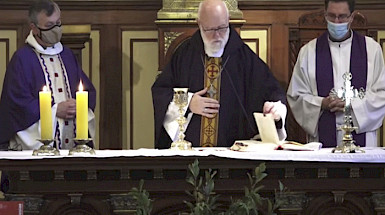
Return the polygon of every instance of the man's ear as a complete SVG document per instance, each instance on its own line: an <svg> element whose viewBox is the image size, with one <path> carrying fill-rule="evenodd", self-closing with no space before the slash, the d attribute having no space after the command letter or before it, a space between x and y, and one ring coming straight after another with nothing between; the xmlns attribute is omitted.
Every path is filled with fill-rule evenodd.
<svg viewBox="0 0 385 215"><path fill-rule="evenodd" d="M38 33L38 29L35 23L31 22L30 21L30 25L29 25L31 30L32 30L33 35L37 35Z"/></svg>

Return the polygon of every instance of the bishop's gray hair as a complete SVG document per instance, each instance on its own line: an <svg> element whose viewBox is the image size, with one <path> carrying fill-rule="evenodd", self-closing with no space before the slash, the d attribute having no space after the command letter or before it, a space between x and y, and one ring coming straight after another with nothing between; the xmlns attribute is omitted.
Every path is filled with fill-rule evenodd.
<svg viewBox="0 0 385 215"><path fill-rule="evenodd" d="M38 0L34 2L29 9L29 18L30 22L37 24L38 24L38 17L37 19L38 14L44 11L47 16L51 16L54 12L56 10L60 10L58 5L54 2L51 0Z"/></svg>

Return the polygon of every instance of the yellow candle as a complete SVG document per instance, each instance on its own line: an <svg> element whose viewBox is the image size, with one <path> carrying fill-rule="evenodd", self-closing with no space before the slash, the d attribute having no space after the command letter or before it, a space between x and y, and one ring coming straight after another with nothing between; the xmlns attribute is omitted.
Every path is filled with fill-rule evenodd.
<svg viewBox="0 0 385 215"><path fill-rule="evenodd" d="M87 91L83 91L83 86L81 82L80 81L79 90L76 94L76 139L88 139L88 93Z"/></svg>
<svg viewBox="0 0 385 215"><path fill-rule="evenodd" d="M52 120L51 97L51 92L47 90L47 86L44 86L42 91L39 92L39 97L40 115L41 135L41 139L45 140L52 139L53 135Z"/></svg>

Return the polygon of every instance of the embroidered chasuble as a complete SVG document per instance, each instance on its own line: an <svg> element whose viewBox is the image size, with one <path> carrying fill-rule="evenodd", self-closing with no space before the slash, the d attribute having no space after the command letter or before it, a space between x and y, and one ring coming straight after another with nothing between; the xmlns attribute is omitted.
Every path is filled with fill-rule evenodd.
<svg viewBox="0 0 385 215"><path fill-rule="evenodd" d="M222 58L214 57L206 57L205 62L204 86L203 87L208 88L207 97L212 98L219 101L220 97L221 70L221 66ZM209 118L202 116L201 123L201 129L200 146L205 147L212 147L217 146L218 129L218 125L219 117L217 113L214 118Z"/></svg>
<svg viewBox="0 0 385 215"><path fill-rule="evenodd" d="M65 101L69 99L73 98L70 90L70 86L68 77L60 54L54 55L45 55L38 53L36 53L39 60L45 76L46 84L49 88L52 93L52 103L57 104ZM57 118L57 122L56 124L54 138L58 148L61 149L70 149L74 147L75 127L75 123L73 119L67 119Z"/></svg>

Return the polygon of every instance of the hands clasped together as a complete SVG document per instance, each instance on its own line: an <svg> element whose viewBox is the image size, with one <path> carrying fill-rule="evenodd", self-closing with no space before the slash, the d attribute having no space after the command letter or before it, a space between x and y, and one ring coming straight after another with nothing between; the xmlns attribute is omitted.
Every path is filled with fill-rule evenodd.
<svg viewBox="0 0 385 215"><path fill-rule="evenodd" d="M192 98L190 102L189 109L190 109L192 113L201 115L209 118L213 118L219 111L220 104L219 103L216 99L205 97L204 96L207 92L207 88L204 89L195 93ZM272 114L275 121L279 121L281 118L276 107L274 102L266 102L264 103L263 112L265 114Z"/></svg>
<svg viewBox="0 0 385 215"><path fill-rule="evenodd" d="M57 109L56 116L60 118L67 119L71 119L75 118L76 114L76 100L74 99L69 99L69 100L62 102L58 104Z"/></svg>
<svg viewBox="0 0 385 215"><path fill-rule="evenodd" d="M344 112L345 102L338 98L333 97L329 96L322 99L321 109L330 111L331 112Z"/></svg>

